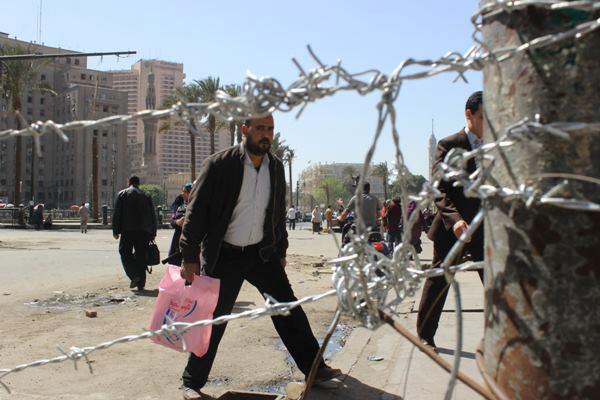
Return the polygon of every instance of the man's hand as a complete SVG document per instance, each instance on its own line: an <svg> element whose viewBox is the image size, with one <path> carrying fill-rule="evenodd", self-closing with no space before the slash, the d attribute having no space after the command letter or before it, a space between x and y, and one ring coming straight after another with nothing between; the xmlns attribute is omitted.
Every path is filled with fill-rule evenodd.
<svg viewBox="0 0 600 400"><path fill-rule="evenodd" d="M113 234L114 239L118 240L120 236L119 234Z"/></svg>
<svg viewBox="0 0 600 400"><path fill-rule="evenodd" d="M283 268L285 268L287 264L287 261L285 257L284 258L280 258L280 263Z"/></svg>
<svg viewBox="0 0 600 400"><path fill-rule="evenodd" d="M183 224L185 219L186 218L182 217L180 218L175 221L176 225L179 225L177 226L182 227Z"/></svg>
<svg viewBox="0 0 600 400"><path fill-rule="evenodd" d="M456 238L459 239L464 232L468 229L468 225L465 220L461 220L457 222L456 222L453 227L453 232ZM466 239L467 243L471 241L470 237Z"/></svg>
<svg viewBox="0 0 600 400"><path fill-rule="evenodd" d="M184 262L183 263L181 270L181 277L187 281L192 283L194 279L194 275L199 275L200 273L200 264L198 263Z"/></svg>

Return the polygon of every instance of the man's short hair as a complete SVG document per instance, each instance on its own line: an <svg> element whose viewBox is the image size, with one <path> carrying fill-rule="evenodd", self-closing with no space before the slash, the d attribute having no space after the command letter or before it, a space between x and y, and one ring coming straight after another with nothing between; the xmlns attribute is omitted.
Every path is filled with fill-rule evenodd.
<svg viewBox="0 0 600 400"><path fill-rule="evenodd" d="M251 125L252 119L246 119L243 124L247 126L248 127L252 126Z"/></svg>
<svg viewBox="0 0 600 400"><path fill-rule="evenodd" d="M140 182L140 178L138 176L134 175L133 175L129 177L129 184L135 186L139 186Z"/></svg>
<svg viewBox="0 0 600 400"><path fill-rule="evenodd" d="M366 193L370 193L370 189L371 187L369 182L365 182L363 185L363 192Z"/></svg>
<svg viewBox="0 0 600 400"><path fill-rule="evenodd" d="M472 114L475 114L483 103L483 95L482 91L476 91L470 95L467 101L465 106L465 110L470 110Z"/></svg>

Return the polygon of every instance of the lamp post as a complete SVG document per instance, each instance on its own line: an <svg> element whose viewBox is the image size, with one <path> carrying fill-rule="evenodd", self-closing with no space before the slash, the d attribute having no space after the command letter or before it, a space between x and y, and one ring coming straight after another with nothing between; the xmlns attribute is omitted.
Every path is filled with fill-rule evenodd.
<svg viewBox="0 0 600 400"><path fill-rule="evenodd" d="M299 180L297 180L296 185L296 207L299 207L299 188L300 184Z"/></svg>

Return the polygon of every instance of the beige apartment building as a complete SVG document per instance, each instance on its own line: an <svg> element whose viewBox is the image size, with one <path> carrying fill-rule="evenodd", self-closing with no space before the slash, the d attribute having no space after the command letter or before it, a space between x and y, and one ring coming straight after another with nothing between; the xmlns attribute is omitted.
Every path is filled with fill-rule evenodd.
<svg viewBox="0 0 600 400"><path fill-rule="evenodd" d="M126 127L122 125L112 125L94 128L67 131L68 142L63 141L58 135L45 135L41 138L42 156L38 157L32 152L33 142L30 138L22 138L22 176L18 186L23 204L32 201L45 204L47 208L63 208L92 200L92 147L93 137L97 137L98 149L98 185L99 205L112 203L115 192L125 186L129 172L129 164L126 142ZM48 53L73 53L73 57L59 58L42 63L36 74L34 84L24 90L22 96L22 114L28 122L51 120L58 122L95 119L127 112L127 95L112 88L112 75L106 72L87 69L87 57L77 57L77 52L34 44L10 38L5 34L0 34L0 46L11 47L19 46L31 52ZM12 203L15 198L15 165L16 139L0 140L0 197ZM4 114L0 119L0 129L15 128L14 115ZM56 96L33 89L41 83L49 85L56 93ZM0 109L4 112L9 109L5 100L0 100Z"/></svg>
<svg viewBox="0 0 600 400"><path fill-rule="evenodd" d="M146 178L152 180L159 178L160 183L172 174L189 172L191 155L189 134L186 128L175 123L171 123L170 129L161 131L160 122L154 126L146 126L140 122L130 122L127 128L128 145L130 149L132 171L140 174L142 179ZM128 70L110 71L113 75L113 88L127 93L128 105L128 112L132 113L149 108L162 109L166 99L173 94L176 88L184 84L185 75L183 71L183 64L159 60L139 60ZM204 131L196 139L196 169L199 169L204 159L210 155L210 143L208 133ZM215 146L217 151L229 146L229 137L227 129L221 129L217 135ZM152 147L145 143L148 139L154 142ZM158 171L151 172L147 169L157 167ZM155 150L155 154L148 154L149 150ZM147 136L154 133L154 138Z"/></svg>

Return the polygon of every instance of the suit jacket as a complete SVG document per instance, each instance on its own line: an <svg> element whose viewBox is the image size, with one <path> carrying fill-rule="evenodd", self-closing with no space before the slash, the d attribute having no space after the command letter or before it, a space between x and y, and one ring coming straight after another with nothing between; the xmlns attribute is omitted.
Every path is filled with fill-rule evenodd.
<svg viewBox="0 0 600 400"><path fill-rule="evenodd" d="M437 212L428 233L429 239L443 243L450 247L457 240L452 229L455 223L461 220L465 220L469 224L481 207L480 199L467 197L463 193L464 188L461 186L453 186L454 181L442 181L439 186L439 189L442 193L442 197L436 199ZM443 161L449 151L454 148L462 148L469 151L472 150L469 140L464 129L453 135L446 137L439 141L437 146L435 164L433 168L435 173L438 164ZM483 246L483 231L481 227L472 236L472 245ZM469 174L474 172L476 168L475 159L470 159L467 164L467 171Z"/></svg>
<svg viewBox="0 0 600 400"><path fill-rule="evenodd" d="M119 192L116 199L112 221L113 234L120 234L124 232L145 232L155 237L157 229L157 219L152 200L150 196L140 189L133 186L131 186Z"/></svg>
<svg viewBox="0 0 600 400"><path fill-rule="evenodd" d="M245 153L240 145L236 145L215 154L206 159L194 184L190 194L180 241L180 248L185 262L198 262L201 248L202 250L202 267L208 275L218 275L217 262L223 240L240 193L243 178ZM270 153L266 153L269 158L270 195L263 226L263 239L259 245L259 255L265 263L276 253L280 258L285 258L288 245L286 226L286 216L287 210L285 198L286 187L283 162Z"/></svg>

